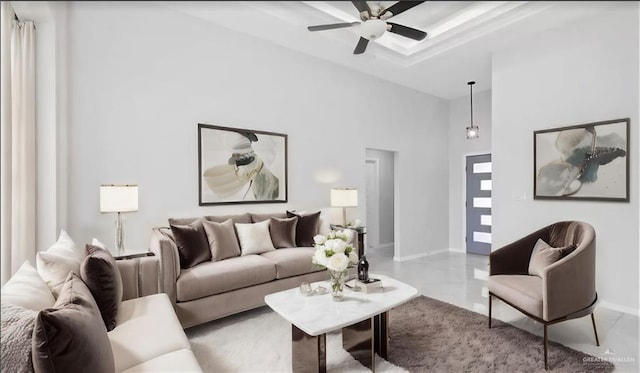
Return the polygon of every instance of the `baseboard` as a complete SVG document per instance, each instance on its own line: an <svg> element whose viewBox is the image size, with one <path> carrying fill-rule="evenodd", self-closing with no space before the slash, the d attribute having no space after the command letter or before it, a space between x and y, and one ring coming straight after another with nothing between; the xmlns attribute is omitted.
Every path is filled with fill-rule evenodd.
<svg viewBox="0 0 640 373"><path fill-rule="evenodd" d="M466 253L466 250L461 248L449 248L448 251L451 252Z"/></svg>
<svg viewBox="0 0 640 373"><path fill-rule="evenodd" d="M392 243L388 243L382 244L375 246L370 247L368 248L376 250L379 249L387 249L395 247L393 241Z"/></svg>
<svg viewBox="0 0 640 373"><path fill-rule="evenodd" d="M414 255L405 256L401 257L395 256L393 258L394 261L401 262L418 259L424 257L437 254L449 252L449 250L447 249L443 249L441 250L436 250Z"/></svg>
<svg viewBox="0 0 640 373"><path fill-rule="evenodd" d="M610 302L604 301L599 301L598 303L598 307L606 308L612 310L619 312L626 313L635 316L639 316L640 312L639 313L640 310Z"/></svg>

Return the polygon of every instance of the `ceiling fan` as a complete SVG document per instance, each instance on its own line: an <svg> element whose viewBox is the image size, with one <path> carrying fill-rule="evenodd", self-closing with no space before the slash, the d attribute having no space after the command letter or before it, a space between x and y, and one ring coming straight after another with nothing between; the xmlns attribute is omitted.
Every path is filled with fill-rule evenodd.
<svg viewBox="0 0 640 373"><path fill-rule="evenodd" d="M420 4L426 1L400 1L386 8L376 5L369 6L366 1L351 1L360 13L360 17L363 22L352 22L331 24L312 26L308 26L308 31L318 31L342 28L346 28L360 25L360 38L354 50L353 54L362 54L366 50L369 40L375 40L381 36L387 31L416 40L422 40L427 36L426 32L420 30L395 23L385 21L388 19Z"/></svg>

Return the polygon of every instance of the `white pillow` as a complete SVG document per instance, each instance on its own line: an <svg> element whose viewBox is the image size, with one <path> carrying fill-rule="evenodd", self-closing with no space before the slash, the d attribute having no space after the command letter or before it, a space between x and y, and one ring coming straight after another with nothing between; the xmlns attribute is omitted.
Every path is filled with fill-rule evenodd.
<svg viewBox="0 0 640 373"><path fill-rule="evenodd" d="M91 245L94 246L100 247L101 248L107 250L106 245L97 239L93 237Z"/></svg>
<svg viewBox="0 0 640 373"><path fill-rule="evenodd" d="M240 244L242 256L253 254L258 254L270 251L275 251L275 247L273 245L269 231L269 226L270 220L265 220L258 223L249 224L235 223L236 230Z"/></svg>
<svg viewBox="0 0 640 373"><path fill-rule="evenodd" d="M49 288L33 266L26 260L18 270L1 289L1 300L2 304L10 304L37 311L52 307L56 301Z"/></svg>
<svg viewBox="0 0 640 373"><path fill-rule="evenodd" d="M36 256L37 270L41 277L46 282L54 296L57 297L70 271L80 275L80 266L82 261L86 255L84 248L78 248L66 231L62 230L58 239L47 251L42 252L38 252Z"/></svg>

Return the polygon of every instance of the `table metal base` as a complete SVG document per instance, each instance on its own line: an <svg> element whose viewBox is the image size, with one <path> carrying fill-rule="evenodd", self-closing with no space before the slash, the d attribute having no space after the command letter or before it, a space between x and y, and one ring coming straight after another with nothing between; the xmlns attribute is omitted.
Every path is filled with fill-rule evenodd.
<svg viewBox="0 0 640 373"><path fill-rule="evenodd" d="M388 313L385 312L342 329L343 348L351 354L355 359L375 373L375 353L386 360L388 356ZM326 334L315 336L310 336L292 324L292 364L293 372L314 372L326 373Z"/></svg>

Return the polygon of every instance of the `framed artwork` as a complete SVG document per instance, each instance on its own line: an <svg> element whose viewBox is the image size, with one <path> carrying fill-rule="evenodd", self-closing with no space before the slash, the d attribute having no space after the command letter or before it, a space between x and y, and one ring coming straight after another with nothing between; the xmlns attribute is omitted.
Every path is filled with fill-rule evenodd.
<svg viewBox="0 0 640 373"><path fill-rule="evenodd" d="M537 131L534 132L534 199L612 201L629 202L629 132L630 122L629 118L619 119Z"/></svg>
<svg viewBox="0 0 640 373"><path fill-rule="evenodd" d="M198 124L198 170L199 206L210 205L250 203L282 203L287 202L287 135L283 134L245 129L231 128L205 124Z"/></svg>

